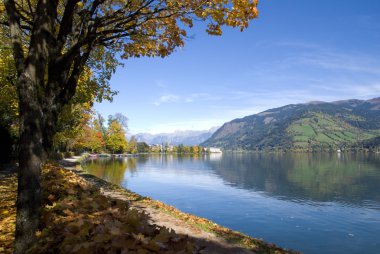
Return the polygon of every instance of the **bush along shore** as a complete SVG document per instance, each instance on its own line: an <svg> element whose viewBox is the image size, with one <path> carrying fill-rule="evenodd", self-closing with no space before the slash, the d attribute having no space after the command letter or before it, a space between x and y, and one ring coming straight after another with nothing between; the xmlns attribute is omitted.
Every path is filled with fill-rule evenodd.
<svg viewBox="0 0 380 254"><path fill-rule="evenodd" d="M298 253L290 250L285 250L261 240L252 238L238 232L225 228L205 219L181 212L173 207L129 191L88 174L73 166L73 161L65 162L65 168L58 165L49 164L44 167L43 174L43 204L40 227L36 234L37 240L27 253L174 253L287 253ZM8 172L0 175L0 193L3 199L1 203L0 226L0 253L12 253L15 227L15 204L17 184L15 173Z"/></svg>

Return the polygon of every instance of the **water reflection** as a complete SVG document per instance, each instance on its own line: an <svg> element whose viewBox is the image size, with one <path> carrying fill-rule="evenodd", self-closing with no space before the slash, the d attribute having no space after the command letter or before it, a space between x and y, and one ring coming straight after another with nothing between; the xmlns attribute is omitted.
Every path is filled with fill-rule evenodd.
<svg viewBox="0 0 380 254"><path fill-rule="evenodd" d="M126 171L130 171L131 173L136 172L137 164L137 159L135 158L90 158L85 162L84 167L87 171L94 175L98 177L114 184L121 185Z"/></svg>
<svg viewBox="0 0 380 254"><path fill-rule="evenodd" d="M380 181L380 156L373 154L341 154L339 159L338 154L253 154L249 155L243 154L225 154L219 161L205 160L215 172L230 185L245 189L250 189L256 191L264 191L265 193L285 199L296 200L329 201L340 201L355 204L370 200L380 202L380 193L379 189Z"/></svg>
<svg viewBox="0 0 380 254"><path fill-rule="evenodd" d="M90 160L85 163L85 169L94 175L115 184L122 185L126 172L132 176L136 174L138 167L149 166L149 167L174 168L177 172L189 170L211 170L222 179L228 185L252 191L260 191L280 199L322 202L333 202L338 201L353 204L368 204L371 200L380 204L380 156L375 154L254 154L213 154L205 156L143 155L131 158L118 158L110 159L104 158Z"/></svg>

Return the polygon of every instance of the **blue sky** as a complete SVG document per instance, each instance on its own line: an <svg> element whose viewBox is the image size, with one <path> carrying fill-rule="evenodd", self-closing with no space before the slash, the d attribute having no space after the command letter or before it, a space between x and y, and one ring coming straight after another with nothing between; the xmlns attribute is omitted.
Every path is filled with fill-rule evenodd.
<svg viewBox="0 0 380 254"><path fill-rule="evenodd" d="M143 58L126 60L124 67L117 70L111 81L112 89L120 91L112 103L106 102L95 105L95 109L105 116L116 113L122 113L129 118L129 129L132 134L143 132L158 133L179 130L202 130L221 125L230 120L261 112L267 109L293 103L301 103L318 100L329 101L354 98L367 99L380 96L380 0L322 0L318 1L292 0L261 0L259 4L259 19L253 20L248 29L243 32L226 28L222 37L208 36L200 26L196 27L188 32L193 38L186 41L185 47L166 58Z"/></svg>

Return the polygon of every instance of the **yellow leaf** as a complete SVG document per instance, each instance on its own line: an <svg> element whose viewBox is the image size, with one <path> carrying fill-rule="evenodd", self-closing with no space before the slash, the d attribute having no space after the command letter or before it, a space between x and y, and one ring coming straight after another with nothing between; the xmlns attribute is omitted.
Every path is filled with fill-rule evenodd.
<svg viewBox="0 0 380 254"><path fill-rule="evenodd" d="M122 233L120 229L121 228L111 228L109 232L111 235L120 235Z"/></svg>
<svg viewBox="0 0 380 254"><path fill-rule="evenodd" d="M154 237L154 240L158 242L164 243L168 242L170 238L170 234L168 230L166 228L162 228L160 231L160 233Z"/></svg>

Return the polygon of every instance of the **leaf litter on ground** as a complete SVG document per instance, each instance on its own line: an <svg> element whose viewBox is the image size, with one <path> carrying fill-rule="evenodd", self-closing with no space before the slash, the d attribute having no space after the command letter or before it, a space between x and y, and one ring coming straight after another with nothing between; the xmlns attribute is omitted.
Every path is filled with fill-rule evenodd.
<svg viewBox="0 0 380 254"><path fill-rule="evenodd" d="M29 253L151 253L197 253L198 251L194 243L187 236L179 235L170 229L149 223L148 215L130 207L128 202L103 196L98 189L77 175L60 167L49 164L44 167L42 179L44 206L42 210L40 229L37 233L37 242L29 249Z"/></svg>
<svg viewBox="0 0 380 254"><path fill-rule="evenodd" d="M17 178L15 173L2 173L0 177L0 252L5 254L9 253L13 253L13 247L15 227L16 213L16 202Z"/></svg>

